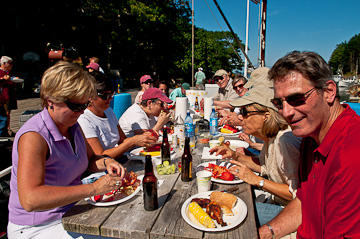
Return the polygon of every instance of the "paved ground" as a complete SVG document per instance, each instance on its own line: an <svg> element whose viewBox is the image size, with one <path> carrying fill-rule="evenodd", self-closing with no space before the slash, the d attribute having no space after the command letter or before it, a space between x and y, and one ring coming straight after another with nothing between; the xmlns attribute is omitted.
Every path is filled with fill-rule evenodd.
<svg viewBox="0 0 360 239"><path fill-rule="evenodd" d="M11 111L10 122L10 129L16 133L18 131L19 127L19 123L20 115L27 110L42 110L42 109L39 96L30 96L30 97L18 100L18 108L17 110L13 110ZM131 94L132 100L133 103L139 89L130 89L123 92Z"/></svg>

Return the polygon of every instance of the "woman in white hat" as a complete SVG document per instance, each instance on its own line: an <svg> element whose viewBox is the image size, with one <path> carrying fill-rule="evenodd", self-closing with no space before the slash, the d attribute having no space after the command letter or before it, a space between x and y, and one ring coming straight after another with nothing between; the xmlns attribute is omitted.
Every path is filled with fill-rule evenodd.
<svg viewBox="0 0 360 239"><path fill-rule="evenodd" d="M245 134L252 135L264 141L264 147L258 157L251 157L232 150L223 146L214 148L209 152L223 155L223 158L233 158L229 161L237 166L231 167L231 173L248 183L270 193L271 197L269 201L275 205L255 203L260 224L262 225L269 221L281 211L282 207L286 205L296 197L296 193L299 181L298 173L300 158L300 150L301 138L295 137L286 122L280 115L277 109L270 101L274 96L273 89L265 86L254 87L241 98L229 103L235 107L241 107L238 117ZM258 176L254 172L260 173Z"/></svg>

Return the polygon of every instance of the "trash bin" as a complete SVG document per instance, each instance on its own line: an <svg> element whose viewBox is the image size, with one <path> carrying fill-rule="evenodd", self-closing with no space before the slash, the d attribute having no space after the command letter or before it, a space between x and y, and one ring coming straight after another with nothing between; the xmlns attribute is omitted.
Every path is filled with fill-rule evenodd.
<svg viewBox="0 0 360 239"><path fill-rule="evenodd" d="M116 94L113 99L110 103L110 106L113 110L118 120L122 115L131 105L131 95L127 93L119 93L121 94Z"/></svg>

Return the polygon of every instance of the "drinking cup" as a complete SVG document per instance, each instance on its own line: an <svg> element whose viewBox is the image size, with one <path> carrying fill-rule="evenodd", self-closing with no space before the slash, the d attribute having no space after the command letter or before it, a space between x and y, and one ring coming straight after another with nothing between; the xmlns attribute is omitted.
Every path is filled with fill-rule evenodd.
<svg viewBox="0 0 360 239"><path fill-rule="evenodd" d="M203 192L210 191L211 185L211 179L212 173L208 171L204 170L205 171L200 171L196 173L197 180L198 192L199 193Z"/></svg>

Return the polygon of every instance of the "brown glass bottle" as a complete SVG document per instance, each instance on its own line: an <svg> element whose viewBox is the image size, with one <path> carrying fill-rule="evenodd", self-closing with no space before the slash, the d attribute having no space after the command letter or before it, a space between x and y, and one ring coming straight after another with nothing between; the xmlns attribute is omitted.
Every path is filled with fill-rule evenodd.
<svg viewBox="0 0 360 239"><path fill-rule="evenodd" d="M194 108L196 112L199 112L200 109L199 108L198 97L196 97L195 104L194 103Z"/></svg>
<svg viewBox="0 0 360 239"><path fill-rule="evenodd" d="M192 158L190 150L190 139L189 137L185 137L185 143L184 152L182 156L181 165L181 180L187 182L188 182L191 180L192 176Z"/></svg>
<svg viewBox="0 0 360 239"><path fill-rule="evenodd" d="M167 129L165 126L163 129L163 141L161 147L161 157L162 163L163 165L165 161L168 161L170 165L170 145L168 141L167 130Z"/></svg>
<svg viewBox="0 0 360 239"><path fill-rule="evenodd" d="M143 180L143 190L144 206L145 210L150 211L152 211L158 209L158 202L157 185L158 185L156 176L154 174L152 162L151 157L150 155L146 155L145 160L145 174Z"/></svg>

